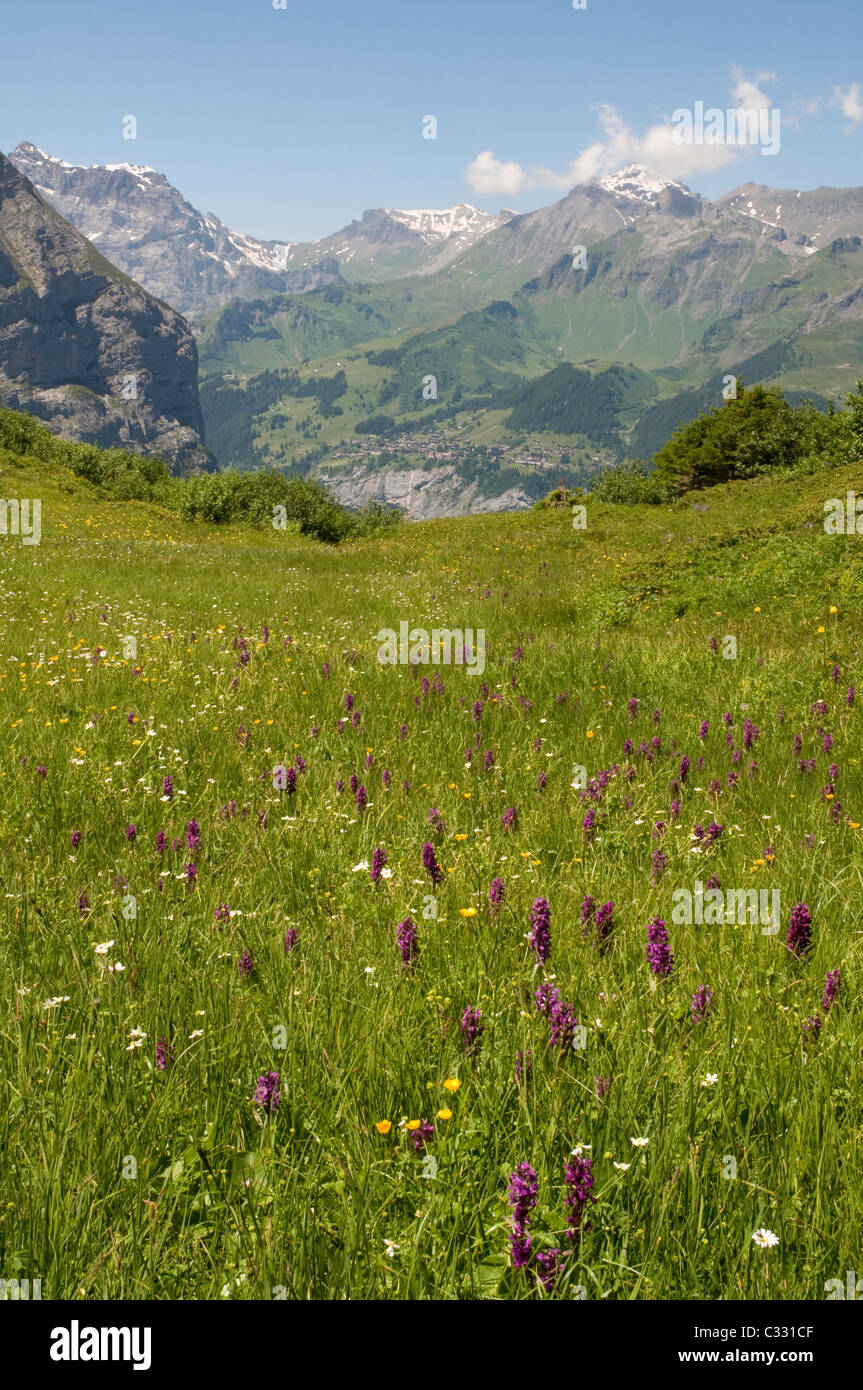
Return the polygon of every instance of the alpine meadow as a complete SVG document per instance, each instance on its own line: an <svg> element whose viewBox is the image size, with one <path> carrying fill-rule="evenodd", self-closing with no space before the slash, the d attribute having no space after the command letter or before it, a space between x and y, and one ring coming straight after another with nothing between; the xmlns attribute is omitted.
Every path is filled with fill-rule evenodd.
<svg viewBox="0 0 863 1390"><path fill-rule="evenodd" d="M4 966L12 998L3 1031L5 1198L0 1229L11 1273L37 1271L55 1298L813 1299L853 1262L861 1217L860 934L853 911L861 874L859 643L862 564L855 537L825 533L822 478L745 479L658 506L588 505L586 528L568 503L512 515L413 524L329 545L289 527L191 523L150 502L119 501L67 468L6 449L2 492L42 497L42 545L4 538L2 718L8 741L3 804ZM376 637L400 616L485 632L486 668L380 664ZM780 930L749 918L675 924L673 891L698 885L781 894ZM831 472L830 491L863 490L863 467ZM536 1178L529 1204L508 1186L526 1163ZM758 1250L753 1231L778 1235L778 1248Z"/></svg>
<svg viewBox="0 0 863 1390"><path fill-rule="evenodd" d="M0 797L0 1320L27 1373L91 1376L94 1362L197 1383L254 1377L302 1338L329 1373L416 1365L419 1345L454 1360L434 1305L522 1309L536 1324L488 1329L478 1373L533 1350L562 1310L594 1378L660 1376L683 1363L805 1365L825 1384L851 1359L851 1302L863 1301L863 28L860 0L726 0L720 9L666 0L364 0L214 0L0 3Z"/></svg>

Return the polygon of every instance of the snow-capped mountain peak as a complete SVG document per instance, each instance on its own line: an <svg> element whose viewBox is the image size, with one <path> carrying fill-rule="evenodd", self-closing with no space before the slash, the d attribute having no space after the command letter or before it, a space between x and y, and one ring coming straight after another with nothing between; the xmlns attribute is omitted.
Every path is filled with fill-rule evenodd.
<svg viewBox="0 0 863 1390"><path fill-rule="evenodd" d="M30 142L20 142L13 154L21 163L28 162L34 165L60 170L103 169L113 172L128 172L137 176L158 174L156 170L150 166L141 166L129 163L125 163L85 166L74 165L45 152Z"/></svg>
<svg viewBox="0 0 863 1390"><path fill-rule="evenodd" d="M631 164L597 181L600 187L613 194L637 199L645 203L655 203L659 195L665 190L671 188L689 194L689 189L677 181L664 178L654 170L638 164Z"/></svg>
<svg viewBox="0 0 863 1390"><path fill-rule="evenodd" d="M129 163L77 166L47 154L28 141L13 150L10 161L26 176L46 200L96 246L109 261L156 296L188 316L201 314L233 297L254 297L265 291L300 293L338 278L338 264L312 252L304 262L296 262L292 243L262 240L233 231L212 214L201 214L157 169Z"/></svg>
<svg viewBox="0 0 863 1390"><path fill-rule="evenodd" d="M429 244L443 242L454 236L470 233L475 236L499 224L499 217L482 211L471 205L463 203L451 208L440 210L407 210L383 209L387 216L421 236Z"/></svg>

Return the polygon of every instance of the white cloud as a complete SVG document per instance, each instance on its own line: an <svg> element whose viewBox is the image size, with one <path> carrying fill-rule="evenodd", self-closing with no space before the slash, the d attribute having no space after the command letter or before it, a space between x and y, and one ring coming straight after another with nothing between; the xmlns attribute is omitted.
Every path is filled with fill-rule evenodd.
<svg viewBox="0 0 863 1390"><path fill-rule="evenodd" d="M639 136L627 125L613 106L604 104L597 107L602 134L600 138L580 152L563 171L555 171L543 166L531 166L526 169L514 161L505 162L497 158L492 151L484 151L467 167L466 180L476 194L490 196L513 196L536 189L545 188L566 192L575 185L593 182L631 163L645 165L664 177L683 179L695 173L708 172L722 167L737 157L735 149L727 145L680 145L673 142L671 121L652 126L644 135Z"/></svg>
<svg viewBox="0 0 863 1390"><path fill-rule="evenodd" d="M850 131L855 129L863 120L863 103L860 84L854 82L846 91L836 85L833 89L833 98L831 104L840 108L843 114L851 122L847 129Z"/></svg>
<svg viewBox="0 0 863 1390"><path fill-rule="evenodd" d="M768 71L758 72L753 79L747 79L741 69L735 66L732 70L735 84L731 91L731 96L738 106L747 109L769 109L772 104L771 98L759 88L759 83L776 81L776 75Z"/></svg>
<svg viewBox="0 0 863 1390"><path fill-rule="evenodd" d="M466 175L467 182L476 193L483 195L494 195L513 196L525 191L531 186L528 181L528 176L518 163L513 161L505 162L497 159L491 150L487 150L480 153L467 168Z"/></svg>

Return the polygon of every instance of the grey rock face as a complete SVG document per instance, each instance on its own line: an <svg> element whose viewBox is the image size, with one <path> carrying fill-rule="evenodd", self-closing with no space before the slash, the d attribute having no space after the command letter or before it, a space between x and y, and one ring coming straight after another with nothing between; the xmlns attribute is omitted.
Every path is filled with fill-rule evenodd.
<svg viewBox="0 0 863 1390"><path fill-rule="evenodd" d="M77 167L47 155L26 141L11 153L10 160L28 178L47 201L128 276L186 316L195 318L233 298L250 298L268 291L302 293L338 278L338 264L318 265L323 256L310 257L296 268L289 266L294 249L290 243L260 241L231 231L215 215L198 212L160 172L140 165Z"/></svg>
<svg viewBox="0 0 863 1390"><path fill-rule="evenodd" d="M450 466L425 470L397 469L372 471L358 467L349 471L319 471L320 480L330 488L340 503L351 508L359 508L371 501L402 508L410 520L425 520L466 515L531 509L533 502L520 488L513 488L497 497L482 497L475 483L466 484Z"/></svg>
<svg viewBox="0 0 863 1390"><path fill-rule="evenodd" d="M824 187L808 191L789 189L774 189L748 182L719 199L717 206L731 210L742 216L770 226L783 228L795 245L817 250L828 245L837 238L858 234L863 226L863 187L840 188Z"/></svg>
<svg viewBox="0 0 863 1390"><path fill-rule="evenodd" d="M11 162L0 153L0 402L38 417L62 437L161 455L176 471L189 472L213 466L203 444L203 424L197 390L197 350L186 321L116 270L87 240L52 209Z"/></svg>

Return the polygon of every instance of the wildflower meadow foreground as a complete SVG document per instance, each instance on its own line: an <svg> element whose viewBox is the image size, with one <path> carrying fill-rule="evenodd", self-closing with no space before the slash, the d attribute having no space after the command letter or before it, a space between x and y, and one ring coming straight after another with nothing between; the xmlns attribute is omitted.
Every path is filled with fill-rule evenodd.
<svg viewBox="0 0 863 1390"><path fill-rule="evenodd" d="M151 504L112 502L63 469L4 461L3 494L41 497L41 545L2 536L2 1025L3 1270L56 1299L824 1299L861 1264L861 885L863 818L860 538L825 534L821 478L729 484L659 508L588 505L586 529L573 529L568 508L417 524L333 547L280 529L186 523ZM381 659L382 631L482 631L485 668L432 656L419 637L407 662ZM831 473L830 494L861 486L860 465Z"/></svg>

